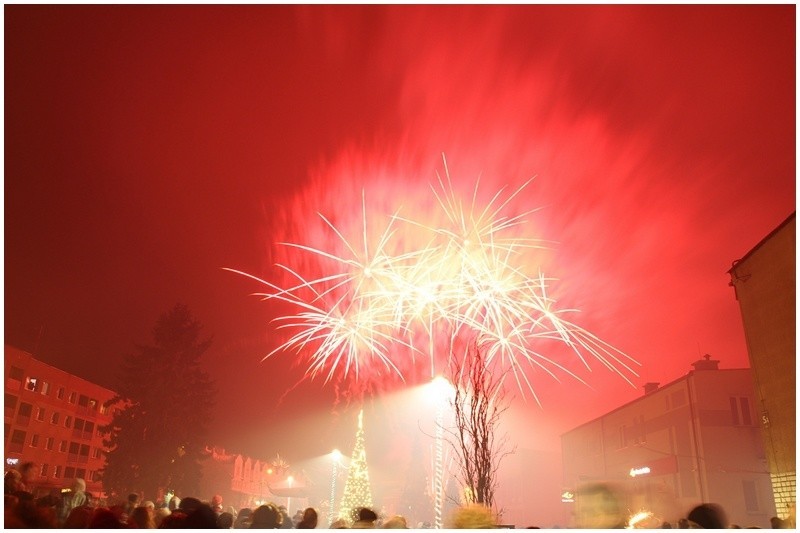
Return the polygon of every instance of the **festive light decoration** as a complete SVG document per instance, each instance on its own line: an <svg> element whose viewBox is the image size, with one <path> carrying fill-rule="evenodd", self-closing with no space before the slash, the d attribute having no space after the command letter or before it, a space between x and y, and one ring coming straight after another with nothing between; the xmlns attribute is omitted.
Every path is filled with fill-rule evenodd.
<svg viewBox="0 0 800 533"><path fill-rule="evenodd" d="M359 412L358 421L358 428L348 476L345 485L344 493L339 513L339 518L353 521L357 520L359 509L363 507L372 508L372 500L365 449L365 435L363 427L363 409Z"/></svg>

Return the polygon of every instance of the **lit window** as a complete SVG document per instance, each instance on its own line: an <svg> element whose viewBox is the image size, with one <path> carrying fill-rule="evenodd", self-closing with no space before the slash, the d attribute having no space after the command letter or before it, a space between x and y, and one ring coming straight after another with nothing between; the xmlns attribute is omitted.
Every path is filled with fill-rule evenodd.
<svg viewBox="0 0 800 533"><path fill-rule="evenodd" d="M28 377L26 381L26 383L25 388L30 391L36 391L37 389L38 382L37 378L33 377Z"/></svg>
<svg viewBox="0 0 800 533"><path fill-rule="evenodd" d="M49 393L50 388L50 384L47 382L43 381L41 387L41 394L46 395L50 394Z"/></svg>
<svg viewBox="0 0 800 533"><path fill-rule="evenodd" d="M89 402L89 408L92 410L97 410L97 400L93 399L90 399Z"/></svg>

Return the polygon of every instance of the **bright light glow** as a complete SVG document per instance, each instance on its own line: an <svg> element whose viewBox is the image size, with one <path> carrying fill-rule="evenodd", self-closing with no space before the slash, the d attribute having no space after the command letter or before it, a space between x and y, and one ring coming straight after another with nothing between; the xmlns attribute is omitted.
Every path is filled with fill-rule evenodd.
<svg viewBox="0 0 800 533"><path fill-rule="evenodd" d="M648 474L652 471L649 467L645 466L645 467L636 468L632 468L629 473L630 477L634 477L642 475Z"/></svg>
<svg viewBox="0 0 800 533"><path fill-rule="evenodd" d="M631 516L627 524L626 529L630 529L637 528L637 525L641 524L653 516L653 513L649 511L639 511Z"/></svg>
<svg viewBox="0 0 800 533"><path fill-rule="evenodd" d="M561 501L564 503L572 503L575 501L574 498L574 493L570 491L563 491L561 495Z"/></svg>
<svg viewBox="0 0 800 533"><path fill-rule="evenodd" d="M338 462L340 461L342 456L341 452L337 449L334 449L331 453L331 454L333 461Z"/></svg>
<svg viewBox="0 0 800 533"><path fill-rule="evenodd" d="M431 391L431 395L438 401L445 400L453 394L454 388L448 379L442 376L436 376L431 382L429 389Z"/></svg>

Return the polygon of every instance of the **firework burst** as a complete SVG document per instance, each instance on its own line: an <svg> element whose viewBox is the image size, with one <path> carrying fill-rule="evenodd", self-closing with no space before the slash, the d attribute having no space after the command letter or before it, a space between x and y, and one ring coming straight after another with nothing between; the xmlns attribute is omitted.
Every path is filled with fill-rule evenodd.
<svg viewBox="0 0 800 533"><path fill-rule="evenodd" d="M361 196L359 232L353 241L324 214L318 214L329 235L325 249L290 241L279 244L307 257L300 264L316 263L323 275L313 278L289 264L277 264L290 281L282 286L244 274L264 284L269 290L258 294L268 300L279 300L295 307L297 311L275 319L277 329L288 331L288 338L264 357L291 351L307 361L307 376L325 375L326 382L340 374L343 379L352 371L357 380L365 378L363 370L377 366L403 380L406 363L421 354L428 356L432 377L437 371L437 352L453 357L458 339L477 339L487 352L487 362L509 370L521 392L528 391L539 401L526 371L536 367L557 380L560 373L584 381L563 364L543 354L538 346L543 339L554 340L568 347L588 370L592 359L629 381L637 361L565 318L576 310L557 309L555 300L548 295L548 284L554 282L539 272L532 277L526 251L545 247L546 242L518 235L535 208L518 214L509 213L512 202L530 184L530 180L509 194L502 188L484 205L479 200L479 179L466 203L455 192L445 160L444 173L431 188L442 223L432 223L394 213L368 219L365 191ZM415 239L400 238L398 234L414 233ZM441 350L442 340L449 345Z"/></svg>

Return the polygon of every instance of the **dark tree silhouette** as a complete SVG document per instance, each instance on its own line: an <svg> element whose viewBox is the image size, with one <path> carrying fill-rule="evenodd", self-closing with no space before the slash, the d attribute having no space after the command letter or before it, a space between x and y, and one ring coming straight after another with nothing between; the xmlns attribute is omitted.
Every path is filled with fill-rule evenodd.
<svg viewBox="0 0 800 533"><path fill-rule="evenodd" d="M498 438L496 432L501 416L509 407L502 384L504 375L496 375L488 366L484 349L477 340L469 345L464 356L451 358L450 368L454 390L454 396L451 402L454 418L454 427L446 430L449 434L449 439L459 461L459 479L463 488L462 497L465 503L478 503L493 509L497 479L496 475L502 459L514 450L505 450L506 442L505 437Z"/></svg>
<svg viewBox="0 0 800 533"><path fill-rule="evenodd" d="M155 500L164 490L173 489L180 495L197 494L200 478L199 460L206 445L206 434L216 391L208 375L201 367L201 357L211 344L211 339L200 339L202 326L191 314L185 305L179 304L159 318L153 330L153 345L136 345L136 352L125 356L116 396L105 404L113 409L112 422L100 428L105 437L104 444L109 450L102 474L106 493L124 496L132 492L144 492L146 498Z"/></svg>

